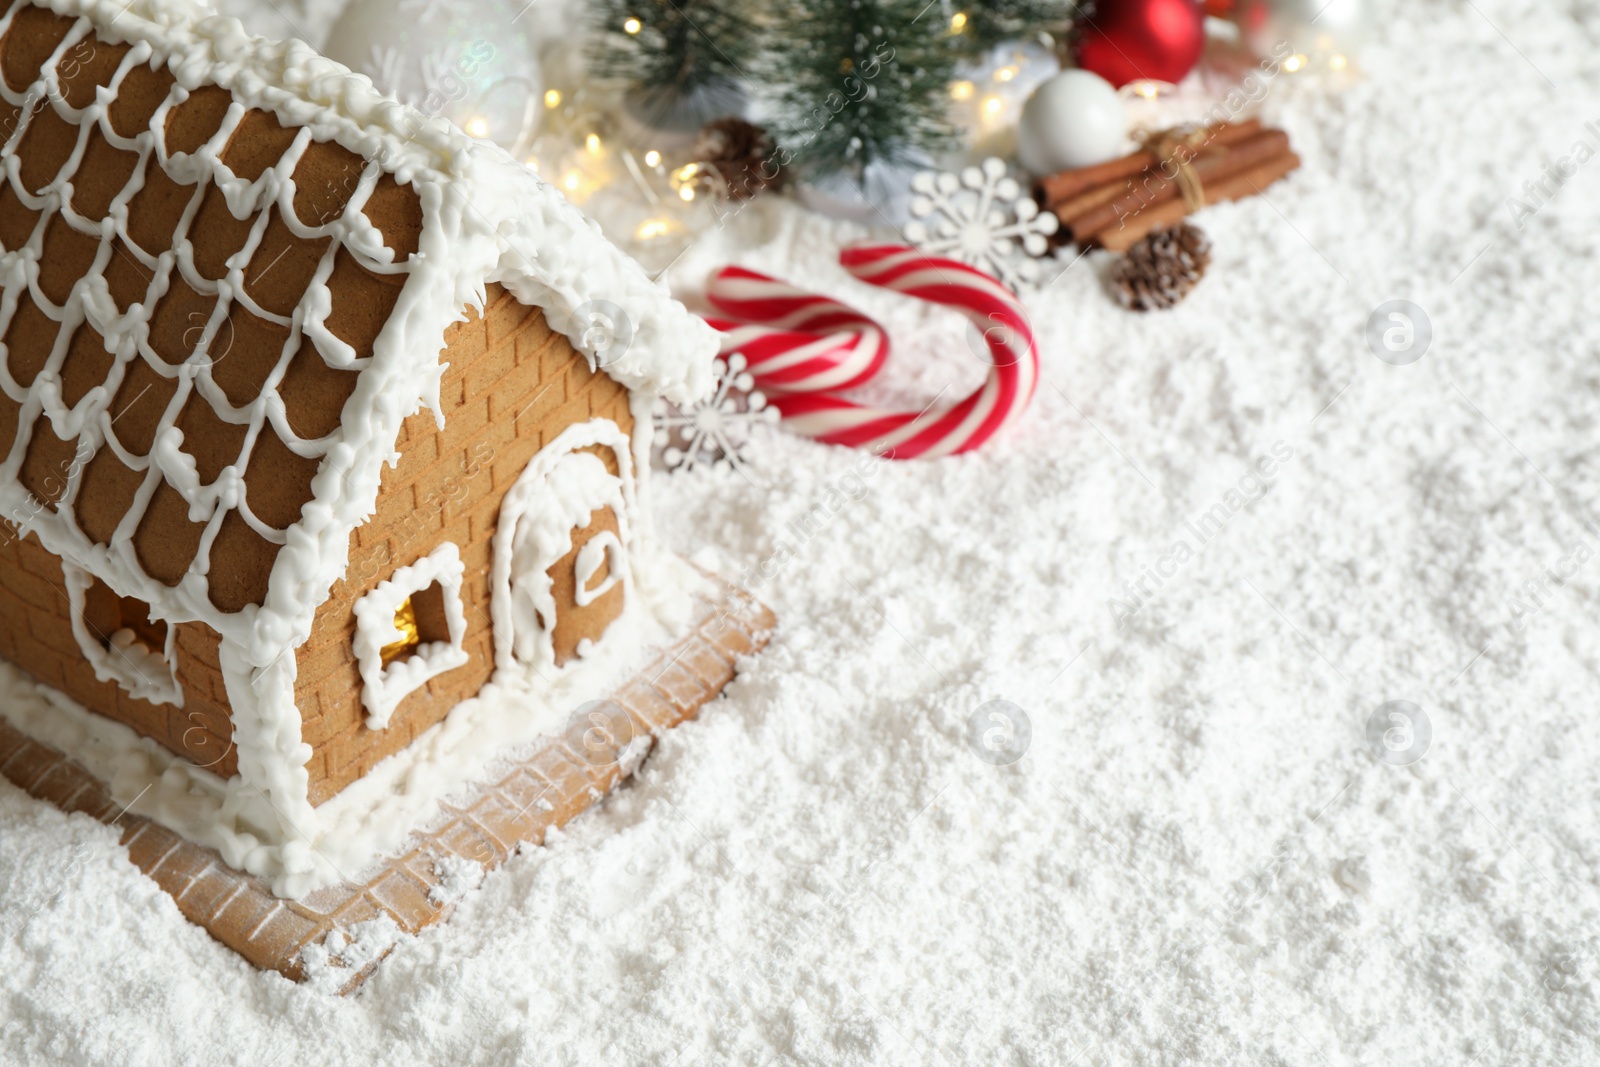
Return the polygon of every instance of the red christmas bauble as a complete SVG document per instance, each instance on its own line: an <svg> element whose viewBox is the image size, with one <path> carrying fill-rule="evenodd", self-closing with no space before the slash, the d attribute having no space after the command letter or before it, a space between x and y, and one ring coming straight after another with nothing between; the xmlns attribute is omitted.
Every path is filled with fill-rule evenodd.
<svg viewBox="0 0 1600 1067"><path fill-rule="evenodd" d="M1198 0L1096 0L1091 8L1079 16L1075 29L1074 54L1079 66L1105 78L1117 87L1142 79L1177 83L1196 65L1204 46L1203 9Z"/></svg>

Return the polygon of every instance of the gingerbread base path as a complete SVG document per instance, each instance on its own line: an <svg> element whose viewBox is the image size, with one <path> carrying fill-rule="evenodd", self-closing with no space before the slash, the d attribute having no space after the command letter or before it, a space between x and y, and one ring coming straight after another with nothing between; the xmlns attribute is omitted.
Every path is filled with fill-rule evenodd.
<svg viewBox="0 0 1600 1067"><path fill-rule="evenodd" d="M216 851L190 842L162 826L123 811L104 784L57 751L30 739L0 719L0 773L25 791L68 812L81 812L124 829L121 840L134 864L171 895L184 915L261 969L273 969L296 981L303 979L301 950L360 923L387 916L404 932L413 934L448 917L455 905L430 902L430 891L444 888L435 861L454 856L494 870L523 843L541 844L548 827L559 827L596 802L623 778L618 759L595 758L594 735L587 722L573 724L566 735L519 763L495 763L497 778L460 805L448 804L403 852L368 868L373 875L362 884L340 883L292 901L275 898L264 881L225 865ZM734 677L736 657L756 652L766 643L775 621L771 611L744 592L716 579L721 588L717 599L697 598L692 631L609 697L627 713L637 737L656 735L694 716ZM378 966L376 960L352 977L342 991L351 992Z"/></svg>

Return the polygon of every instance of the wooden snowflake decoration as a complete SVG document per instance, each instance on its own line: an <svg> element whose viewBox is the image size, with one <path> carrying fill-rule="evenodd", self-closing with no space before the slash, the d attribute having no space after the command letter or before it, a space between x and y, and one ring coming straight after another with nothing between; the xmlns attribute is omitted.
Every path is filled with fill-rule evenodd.
<svg viewBox="0 0 1600 1067"><path fill-rule="evenodd" d="M1033 199L1023 194L1002 160L991 157L978 166L966 167L960 174L924 172L913 178L912 221L905 228L905 236L923 252L952 258L992 275L1015 291L1037 286L1043 273L1040 258L1049 250L1049 238L1060 226L1057 217L1041 210Z"/></svg>
<svg viewBox="0 0 1600 1067"><path fill-rule="evenodd" d="M652 423L663 441L662 461L669 470L688 470L700 463L723 464L740 471L746 471L746 451L754 426L774 424L780 416L777 408L769 407L765 395L756 390L744 355L735 354L715 361L717 388L710 396L681 408L662 400L657 401Z"/></svg>

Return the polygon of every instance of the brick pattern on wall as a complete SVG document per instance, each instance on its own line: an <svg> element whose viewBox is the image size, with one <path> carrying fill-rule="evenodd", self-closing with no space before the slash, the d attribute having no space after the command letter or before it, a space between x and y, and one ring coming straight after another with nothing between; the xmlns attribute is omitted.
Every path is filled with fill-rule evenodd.
<svg viewBox="0 0 1600 1067"><path fill-rule="evenodd" d="M228 778L237 773L226 695L219 663L220 636L200 622L176 626L178 679L184 695L184 708L135 699L116 683L98 681L72 630L71 610L60 560L45 549L33 535L19 538L15 527L0 520L0 654L39 680L61 691L89 709L128 726L191 763Z"/></svg>
<svg viewBox="0 0 1600 1067"><path fill-rule="evenodd" d="M593 372L565 338L549 328L540 310L521 304L500 286L490 286L485 312L451 328L446 335L448 363L440 391L447 427L438 433L432 412L424 410L405 421L396 448L403 455L397 468L385 468L376 515L352 535L349 568L317 613L312 637L298 652L297 702L303 720L302 737L315 751L308 767L313 804L328 799L442 719L455 704L476 694L492 673L494 651L490 612L489 566L500 501L536 452L572 424L599 417L611 419L627 434L633 432L627 390L602 372ZM402 702L384 730L368 730L360 698L362 684L352 648L354 603L397 569L425 555L446 540L459 546L467 575L462 591L466 615L469 664L433 679ZM603 456L614 471L615 457Z"/></svg>

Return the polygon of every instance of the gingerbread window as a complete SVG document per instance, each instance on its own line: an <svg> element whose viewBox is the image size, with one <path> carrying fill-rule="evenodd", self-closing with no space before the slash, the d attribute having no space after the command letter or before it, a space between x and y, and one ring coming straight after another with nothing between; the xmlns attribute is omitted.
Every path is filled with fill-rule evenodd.
<svg viewBox="0 0 1600 1067"><path fill-rule="evenodd" d="M447 542L414 563L401 568L353 605L356 618L354 649L363 683L362 701L367 713L367 725L374 730L386 728L395 709L409 695L432 678L466 664L470 658L463 646L466 624L460 589L465 570L456 545Z"/></svg>
<svg viewBox="0 0 1600 1067"><path fill-rule="evenodd" d="M161 620L153 618L147 602L118 594L102 581L70 563L62 563L71 608L73 632L84 655L100 681L113 681L135 698L182 708L184 698L177 677L174 630Z"/></svg>

